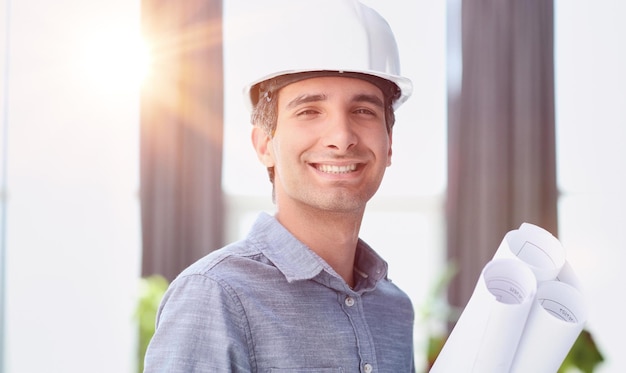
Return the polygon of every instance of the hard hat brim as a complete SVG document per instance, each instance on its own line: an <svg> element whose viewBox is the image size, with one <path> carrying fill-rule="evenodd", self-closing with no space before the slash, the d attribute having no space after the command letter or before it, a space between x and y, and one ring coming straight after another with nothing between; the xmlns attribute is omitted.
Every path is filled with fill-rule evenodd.
<svg viewBox="0 0 626 373"><path fill-rule="evenodd" d="M325 76L340 76L344 73L350 73L351 76L361 75L377 77L388 81L394 84L398 87L400 94L395 100L392 105L395 110L409 98L413 90L413 86L411 80L402 76L392 75L374 71L362 70L356 70L344 71L321 69L307 69L305 70L290 70L277 72L266 76L245 86L243 91L245 103L248 110L252 110L258 99L258 94L254 93L254 88L263 82L285 75L295 75L303 73L320 73L314 75L318 77ZM294 82L301 79L297 79L292 82Z"/></svg>

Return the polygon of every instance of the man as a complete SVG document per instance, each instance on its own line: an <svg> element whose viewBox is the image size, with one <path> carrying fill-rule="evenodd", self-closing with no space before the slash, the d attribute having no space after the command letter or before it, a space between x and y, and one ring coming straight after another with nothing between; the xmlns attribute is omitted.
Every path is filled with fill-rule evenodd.
<svg viewBox="0 0 626 373"><path fill-rule="evenodd" d="M255 35L250 47L252 76L245 92L252 111L252 142L260 161L267 169L272 183L276 211L274 215L261 214L246 239L217 250L189 267L170 285L159 310L156 331L146 355L144 372L414 372L412 332L414 313L409 297L387 279L387 264L358 235L367 202L375 193L391 160L394 111L411 93L411 82L398 75L398 54L391 29L379 14L355 0L277 0L268 2L267 8L278 14L255 17L259 25L248 25ZM295 34L296 43L286 42L285 36Z"/></svg>

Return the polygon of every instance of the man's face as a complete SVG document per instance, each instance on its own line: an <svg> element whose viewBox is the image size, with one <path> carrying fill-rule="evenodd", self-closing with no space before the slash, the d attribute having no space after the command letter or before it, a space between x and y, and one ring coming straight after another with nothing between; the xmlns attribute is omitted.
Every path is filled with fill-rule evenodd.
<svg viewBox="0 0 626 373"><path fill-rule="evenodd" d="M379 88L361 79L336 77L320 77L296 82L282 88L278 94L278 120L274 136L270 138L261 131L255 131L255 145L260 158L267 167L274 167L276 201L279 209L292 208L303 208L339 212L362 212L367 201L374 195L391 160L391 134L386 131L384 98Z"/></svg>

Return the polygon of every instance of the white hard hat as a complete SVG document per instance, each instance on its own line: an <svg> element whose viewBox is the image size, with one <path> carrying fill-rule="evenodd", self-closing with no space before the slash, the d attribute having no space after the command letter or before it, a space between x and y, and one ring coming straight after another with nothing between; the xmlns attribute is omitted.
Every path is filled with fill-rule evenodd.
<svg viewBox="0 0 626 373"><path fill-rule="evenodd" d="M245 47L246 63L248 67L241 72L243 81L248 83L244 89L244 97L248 107L252 109L254 97L253 87L262 82L283 75L307 72L339 72L358 73L381 78L394 83L399 89L399 95L392 105L396 108L406 101L412 92L412 84L409 79L401 76L398 51L396 41L388 23L375 11L356 0L270 0L262 1L254 0L250 2L249 17L239 26L245 28Z"/></svg>

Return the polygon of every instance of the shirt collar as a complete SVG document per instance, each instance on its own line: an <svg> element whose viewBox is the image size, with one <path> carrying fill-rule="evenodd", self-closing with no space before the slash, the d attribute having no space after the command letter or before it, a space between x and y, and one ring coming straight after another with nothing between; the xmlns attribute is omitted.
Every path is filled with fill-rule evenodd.
<svg viewBox="0 0 626 373"><path fill-rule="evenodd" d="M338 277L333 269L319 256L296 238L272 216L266 213L261 213L254 224L248 238L258 246L260 250L283 274L289 282L312 279L324 271L331 273ZM356 252L355 265L356 276L361 278L356 282L366 281L366 287L374 286L376 282L386 277L387 273L387 263L370 247L363 241L359 239ZM365 286L356 284L360 289Z"/></svg>

